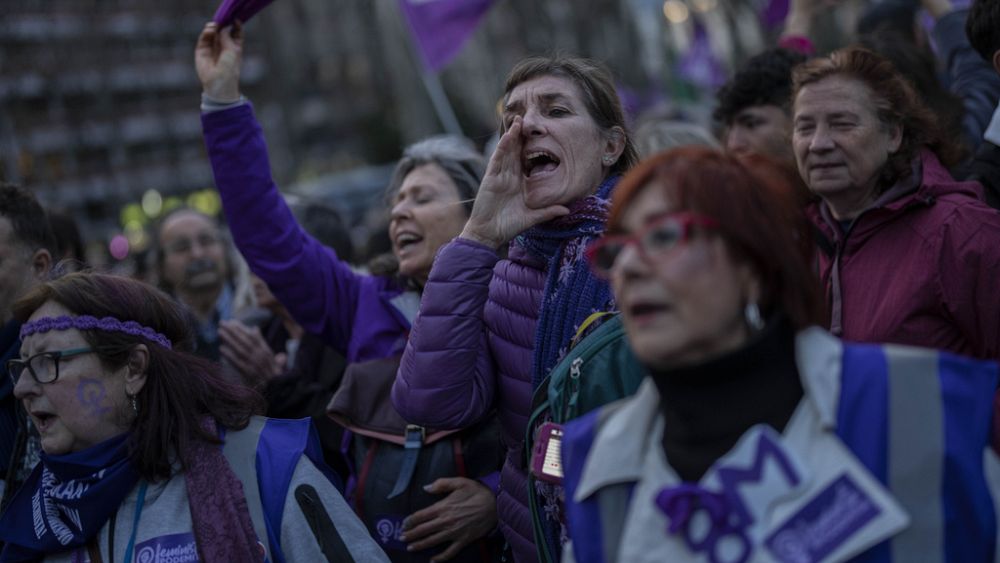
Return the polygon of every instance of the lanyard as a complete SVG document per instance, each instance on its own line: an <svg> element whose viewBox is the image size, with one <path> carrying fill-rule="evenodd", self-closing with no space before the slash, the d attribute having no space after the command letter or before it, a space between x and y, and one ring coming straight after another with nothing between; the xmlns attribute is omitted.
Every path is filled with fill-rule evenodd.
<svg viewBox="0 0 1000 563"><path fill-rule="evenodd" d="M137 533L138 525L143 508L148 484L144 480L140 486L138 496L134 513L132 529L130 537L125 554L124 563L131 563Z"/></svg>

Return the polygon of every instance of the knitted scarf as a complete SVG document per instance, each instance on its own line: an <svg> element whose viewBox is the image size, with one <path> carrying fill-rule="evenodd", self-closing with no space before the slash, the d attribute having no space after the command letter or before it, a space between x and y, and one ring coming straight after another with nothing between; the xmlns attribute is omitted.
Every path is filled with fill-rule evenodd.
<svg viewBox="0 0 1000 563"><path fill-rule="evenodd" d="M128 459L126 443L129 435L123 434L85 450L58 456L43 455L42 460L14 499L0 522L0 540L7 542L0 561L35 561L45 556L82 547L96 535L122 503L139 480L139 476ZM230 467L218 445L196 440L187 455L190 465L184 476L200 560L207 563L224 563L234 561L264 561L264 548L255 534L241 483ZM215 430L215 422L206 418L202 424Z"/></svg>
<svg viewBox="0 0 1000 563"><path fill-rule="evenodd" d="M185 478L192 520L192 525L200 559L204 562L220 563L232 561L263 561L265 553L263 542L267 542L267 538L257 538L250 515L242 483L230 467L220 446L195 439L187 452L188 468ZM215 422L209 418L202 420L202 426L215 432Z"/></svg>
<svg viewBox="0 0 1000 563"><path fill-rule="evenodd" d="M592 313L613 308L613 297L607 283L592 274L583 254L589 242L603 233L610 206L610 195L620 177L612 176L604 180L594 194L573 202L567 206L571 213L527 230L516 238L515 242L547 263L547 274L540 314L536 331L532 371L532 384L535 389L566 352L568 344L581 323Z"/></svg>

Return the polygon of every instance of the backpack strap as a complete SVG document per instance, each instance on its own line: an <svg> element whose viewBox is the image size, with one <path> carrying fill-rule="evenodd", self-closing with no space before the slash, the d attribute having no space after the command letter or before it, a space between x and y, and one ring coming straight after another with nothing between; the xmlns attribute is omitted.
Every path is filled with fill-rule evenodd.
<svg viewBox="0 0 1000 563"><path fill-rule="evenodd" d="M420 426L409 424L406 428L404 447L404 455L395 484L387 499L393 499L404 493L409 488L425 438L425 429Z"/></svg>
<svg viewBox="0 0 1000 563"><path fill-rule="evenodd" d="M268 535L258 481L256 464L257 458L257 446L266 421L263 417L253 416L248 425L243 431L227 433L223 449L223 453L231 469L241 482L254 530L259 540L263 542ZM274 554L276 546L272 545L270 551ZM270 558L277 561L278 556Z"/></svg>
<svg viewBox="0 0 1000 563"><path fill-rule="evenodd" d="M582 322L571 341L570 348L571 350L582 339L592 325L605 317L617 314L615 311L599 311L591 314Z"/></svg>

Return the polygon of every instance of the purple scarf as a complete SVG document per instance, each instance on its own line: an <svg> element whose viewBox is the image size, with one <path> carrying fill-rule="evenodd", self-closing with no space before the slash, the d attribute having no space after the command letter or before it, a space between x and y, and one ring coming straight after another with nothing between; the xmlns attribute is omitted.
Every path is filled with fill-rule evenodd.
<svg viewBox="0 0 1000 563"><path fill-rule="evenodd" d="M194 533L200 560L205 563L221 563L233 561L259 562L264 560L264 542L267 538L258 539L254 530L242 484L230 467L220 446L196 440L187 453L188 468L185 477ZM215 431L215 422L207 418L202 422L205 428Z"/></svg>
<svg viewBox="0 0 1000 563"><path fill-rule="evenodd" d="M609 310L613 305L613 297L607 283L593 275L584 256L584 252L589 242L603 233L610 206L610 194L619 180L619 176L610 176L602 182L596 193L567 205L571 213L527 230L516 238L514 242L547 262L547 276L538 324L536 331L531 383L535 389L566 352L569 343L581 323L593 312Z"/></svg>

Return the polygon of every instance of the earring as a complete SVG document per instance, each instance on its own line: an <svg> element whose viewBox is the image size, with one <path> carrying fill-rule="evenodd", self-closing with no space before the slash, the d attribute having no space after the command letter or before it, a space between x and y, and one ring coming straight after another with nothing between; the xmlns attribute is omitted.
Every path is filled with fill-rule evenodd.
<svg viewBox="0 0 1000 563"><path fill-rule="evenodd" d="M744 314L747 325L754 331L760 331L764 326L764 321L757 303L751 302L746 305L744 310Z"/></svg>
<svg viewBox="0 0 1000 563"><path fill-rule="evenodd" d="M614 162L614 158L612 156L606 155L602 158L602 163L606 166L610 166L615 163Z"/></svg>
<svg viewBox="0 0 1000 563"><path fill-rule="evenodd" d="M134 412L135 415L138 416L137 397L137 393L135 394L127 395L130 399L132 408Z"/></svg>

